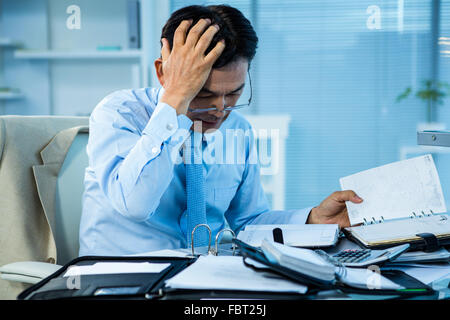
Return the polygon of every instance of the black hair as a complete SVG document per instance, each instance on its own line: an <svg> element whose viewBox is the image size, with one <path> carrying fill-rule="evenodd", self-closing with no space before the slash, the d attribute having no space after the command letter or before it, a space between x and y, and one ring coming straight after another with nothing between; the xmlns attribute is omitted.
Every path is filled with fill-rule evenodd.
<svg viewBox="0 0 450 320"><path fill-rule="evenodd" d="M174 33L176 29L183 20L193 19L191 26L192 27L201 19L209 18L211 21L211 25L215 24L219 25L220 29L215 35L209 47L205 52L205 55L214 48L218 41L225 39L225 48L221 55L212 67L215 68L220 68L240 58L246 58L250 64L256 53L258 38L250 22L239 10L228 5L212 5L208 6L192 5L180 9L172 13L162 30L161 38L166 38L172 49Z"/></svg>

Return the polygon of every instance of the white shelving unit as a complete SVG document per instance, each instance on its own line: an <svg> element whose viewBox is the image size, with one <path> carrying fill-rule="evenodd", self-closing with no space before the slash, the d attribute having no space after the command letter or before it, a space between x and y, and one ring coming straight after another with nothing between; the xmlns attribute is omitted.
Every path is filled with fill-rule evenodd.
<svg viewBox="0 0 450 320"><path fill-rule="evenodd" d="M20 45L20 44L8 38L0 38L0 47L19 47Z"/></svg>
<svg viewBox="0 0 450 320"><path fill-rule="evenodd" d="M0 106L3 107L3 103L2 102L11 100L15 100L23 98L23 94L17 89L13 90L15 91L0 91ZM0 38L0 50L7 50L14 49L21 46L16 42L9 38ZM4 84L0 83L0 87L7 84ZM0 64L0 68L3 69L1 62ZM0 52L0 59L2 56L2 52ZM2 74L4 70L0 70Z"/></svg>
<svg viewBox="0 0 450 320"><path fill-rule="evenodd" d="M11 100L23 98L23 94L14 92L0 92L0 100Z"/></svg>
<svg viewBox="0 0 450 320"><path fill-rule="evenodd" d="M51 50L16 50L14 53L14 57L18 59L40 59L44 60L61 59L61 60L66 59L142 59L143 55L143 51L139 50L135 50L99 51L73 51Z"/></svg>
<svg viewBox="0 0 450 320"><path fill-rule="evenodd" d="M30 115L48 114L57 115L89 115L98 102L107 95L116 90L153 86L157 84L152 64L159 55L159 38L162 27L169 14L168 1L138 0L140 4L139 16L140 40L140 48L132 49L129 40L129 9L127 0L114 0L78 1L81 14L80 29L72 29L67 26L71 13L66 12L69 6L74 5L72 0L32 0L26 6L15 0L0 0L0 53L5 49L8 53L1 57L4 71L0 76L0 87L20 88L20 94L0 94L0 100L3 107L3 113Z"/></svg>

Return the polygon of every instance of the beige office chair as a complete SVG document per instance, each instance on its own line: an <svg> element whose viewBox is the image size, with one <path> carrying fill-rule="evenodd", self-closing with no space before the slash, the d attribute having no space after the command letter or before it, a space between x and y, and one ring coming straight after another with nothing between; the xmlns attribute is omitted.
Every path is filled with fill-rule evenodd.
<svg viewBox="0 0 450 320"><path fill-rule="evenodd" d="M8 190L0 202L17 209L17 214L13 214L14 209L1 212L0 229L8 227L13 231L17 230L18 243L9 242L21 250L9 248L0 257L0 274L0 299L14 299L27 285L36 283L57 270L64 264L78 256L79 239L78 235L81 212L84 172L88 164L86 152L88 117L30 117L8 116L0 118L0 178L7 176L17 190ZM23 192L23 203L13 203L20 200L20 197L7 196L9 191L13 194ZM19 165L15 165L17 157L21 160ZM13 171L19 171L16 176L11 177ZM6 236L2 241L10 241ZM11 146L13 140L17 147ZM39 153L41 159L34 154ZM29 217L29 224L25 220Z"/></svg>

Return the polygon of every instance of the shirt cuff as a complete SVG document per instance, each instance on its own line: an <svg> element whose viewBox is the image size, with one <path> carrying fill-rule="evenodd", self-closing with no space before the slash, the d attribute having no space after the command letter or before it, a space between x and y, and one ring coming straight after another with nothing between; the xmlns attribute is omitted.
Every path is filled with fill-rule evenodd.
<svg viewBox="0 0 450 320"><path fill-rule="evenodd" d="M189 136L189 130L193 122L186 116L182 115L177 116L175 109L166 103L159 102L156 107L151 117L143 131L143 136L147 136L150 137L148 147L152 148L156 147L160 149L162 144L167 141L176 134L178 138L177 140L182 140ZM153 154L157 150L152 150Z"/></svg>
<svg viewBox="0 0 450 320"><path fill-rule="evenodd" d="M311 211L313 207L302 209L293 211L291 217L289 221L289 224L306 224L308 218Z"/></svg>

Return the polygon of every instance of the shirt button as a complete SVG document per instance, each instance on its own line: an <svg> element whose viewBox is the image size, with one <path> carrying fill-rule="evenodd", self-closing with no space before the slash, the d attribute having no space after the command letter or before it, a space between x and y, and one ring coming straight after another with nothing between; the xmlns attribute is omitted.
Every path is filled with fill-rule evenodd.
<svg viewBox="0 0 450 320"><path fill-rule="evenodd" d="M171 131L174 127L174 125L169 123L169 125L168 123L166 127L167 129L167 130Z"/></svg>
<svg viewBox="0 0 450 320"><path fill-rule="evenodd" d="M153 155L154 154L158 153L159 149L158 147L153 147L151 151L152 151Z"/></svg>

